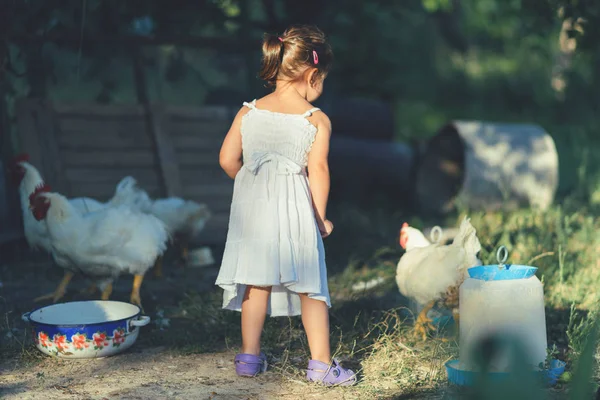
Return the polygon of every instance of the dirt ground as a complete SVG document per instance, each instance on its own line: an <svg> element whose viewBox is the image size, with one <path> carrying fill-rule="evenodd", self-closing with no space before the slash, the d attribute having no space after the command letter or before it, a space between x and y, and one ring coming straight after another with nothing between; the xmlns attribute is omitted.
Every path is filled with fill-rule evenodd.
<svg viewBox="0 0 600 400"><path fill-rule="evenodd" d="M165 276L159 279L148 273L142 287L141 295L146 314L152 318L152 324L142 328L137 342L123 354L101 359L79 360L66 360L45 356L34 347L29 328L20 318L22 314L50 303L34 303L31 299L54 290L64 273L41 254L33 258L24 248L10 248L11 257L4 249L0 249L0 399L75 399L79 400L132 399L359 399L464 399L462 392L448 386L435 389L417 388L410 393L389 393L382 395L361 386L350 388L327 388L307 383L303 378L301 369L306 363L305 357L291 358L284 371L278 368L283 364L280 358L266 374L254 379L236 377L232 361L239 345L237 338L228 342L222 330L238 324L236 315L230 315L225 324L216 329L211 324L211 318L225 316L214 303L203 312L184 318L175 316L191 304L202 312L205 307L200 297L186 297L189 292L219 295L214 283L217 272L216 266L197 268L176 266L172 260L165 262ZM63 301L81 300L95 298L78 292L88 285L83 278L74 278ZM127 301L131 289L132 277L123 276L115 286L111 300ZM561 317L561 324L554 322L550 325L564 330L564 321L569 315ZM286 352L280 348L271 356L280 357ZM563 398L561 394L551 391L551 398ZM171 316L169 324L162 326L160 321ZM219 249L214 249L215 260L220 258ZM358 363L351 368L361 368Z"/></svg>
<svg viewBox="0 0 600 400"><path fill-rule="evenodd" d="M3 320L0 326L0 342L13 344L24 337L23 345L1 353L5 357L0 362L0 399L232 399L307 399L318 398L339 399L358 398L345 389L327 389L271 371L256 379L241 379L236 376L232 361L236 348L207 353L187 354L171 349L152 337L158 329L155 324L142 328L138 340L131 349L122 354L102 359L78 360L64 360L41 355L32 345L28 327L20 318L20 314L50 303L33 303L32 299L53 290L62 277L62 270L52 266L51 261L42 255L32 258L24 249L21 257L0 257L0 314ZM174 307L182 300L188 290L198 291L212 290L217 271L216 267L200 268L178 267L171 263L165 263L165 278L159 279L148 273L141 292L145 313L156 321L158 310ZM74 278L63 301L80 300L91 298L79 293L88 283L81 278ZM131 287L131 277L123 277L115 286L111 299L127 301ZM167 334L180 327L165 327ZM215 257L220 257L216 248Z"/></svg>
<svg viewBox="0 0 600 400"><path fill-rule="evenodd" d="M344 390L327 389L301 382L292 382L273 372L268 372L263 376L253 379L241 379L236 376L232 362L234 352L182 356L173 354L164 348L159 347L142 349L138 347L124 354L102 359L80 360L60 360L48 358L36 365L29 367L16 366L10 362L3 362L0 380L2 399L95 399L276 399L316 399L326 397L330 399L353 398L343 394Z"/></svg>

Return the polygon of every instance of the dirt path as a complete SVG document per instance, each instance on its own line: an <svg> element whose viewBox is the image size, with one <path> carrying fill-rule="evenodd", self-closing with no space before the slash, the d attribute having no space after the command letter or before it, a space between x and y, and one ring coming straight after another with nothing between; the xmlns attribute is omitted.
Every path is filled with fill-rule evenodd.
<svg viewBox="0 0 600 400"><path fill-rule="evenodd" d="M185 356L172 354L162 347L133 351L109 358L86 360L63 360L48 358L34 366L25 367L4 362L0 379L0 397L4 399L49 399L88 399L92 400L111 399L290 399L316 399L325 397L329 399L356 398L345 389L327 389L301 382L293 382L274 372L268 372L263 376L253 379L241 379L236 376L232 363L233 353L217 353Z"/></svg>
<svg viewBox="0 0 600 400"><path fill-rule="evenodd" d="M6 353L1 353L8 359L0 360L0 398L7 399L185 399L317 399L326 397L333 400L359 398L351 393L355 389L328 389L308 384L300 378L296 381L273 370L256 379L241 379L236 376L233 364L234 351L214 349L206 353L184 355L168 346L163 340L168 335L172 346L179 336L194 335L193 342L207 340L191 330L190 320L173 320L164 332L153 324L144 328L136 344L123 354L102 359L80 360L64 360L40 355L32 345L30 335L26 336L25 350L34 355L23 357L20 347ZM19 319L21 314L47 304L32 303L31 299L54 289L61 278L63 271L51 265L45 257L25 258L20 260L2 264L0 259L0 342L0 346L9 342L11 337L22 338L30 328ZM212 291L217 268L178 268L173 265L166 265L164 278L158 279L149 274L142 287L142 299L146 313L156 320L158 310L175 308L188 291ZM131 277L123 277L115 287L113 300L127 301L131 286ZM83 300L87 297L77 293L87 285L83 279L74 279L63 301Z"/></svg>

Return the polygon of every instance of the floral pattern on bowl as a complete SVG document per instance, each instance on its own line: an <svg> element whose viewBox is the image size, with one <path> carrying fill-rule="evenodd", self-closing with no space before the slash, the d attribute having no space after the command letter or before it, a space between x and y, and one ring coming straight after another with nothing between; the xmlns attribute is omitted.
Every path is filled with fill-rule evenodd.
<svg viewBox="0 0 600 400"><path fill-rule="evenodd" d="M23 319L33 325L33 336L36 347L45 354L64 358L93 358L110 356L123 351L133 345L139 334L139 327L146 325L150 322L150 318L146 316L141 316L139 309L133 311L132 305L125 303L126 307L115 302L99 303L104 307L125 309L125 314L120 315L126 317L115 321L101 322L82 324L59 324L41 323L39 315L45 308L35 311L39 314L29 313L23 314ZM63 309L68 310L68 302L53 306L62 306ZM60 320L61 313L58 318L54 315L50 315L49 320ZM94 306L98 306L99 302L95 302ZM79 308L86 306L79 304Z"/></svg>

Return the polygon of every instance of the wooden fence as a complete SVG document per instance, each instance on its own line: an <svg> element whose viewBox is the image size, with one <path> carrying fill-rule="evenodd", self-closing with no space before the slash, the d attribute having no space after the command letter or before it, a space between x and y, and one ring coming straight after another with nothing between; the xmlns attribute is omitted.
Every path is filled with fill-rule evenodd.
<svg viewBox="0 0 600 400"><path fill-rule="evenodd" d="M176 196L207 204L214 215L198 241L204 244L221 244L225 242L229 210L234 182L227 177L218 164L219 149L237 109L219 106L198 108L152 105L148 113L143 106L115 105L71 105L55 104L42 100L22 99L17 104L18 132L21 150L30 154L32 164L38 167L44 178L54 189L70 197L89 196L105 202L111 197L119 180L130 174L153 197Z"/></svg>

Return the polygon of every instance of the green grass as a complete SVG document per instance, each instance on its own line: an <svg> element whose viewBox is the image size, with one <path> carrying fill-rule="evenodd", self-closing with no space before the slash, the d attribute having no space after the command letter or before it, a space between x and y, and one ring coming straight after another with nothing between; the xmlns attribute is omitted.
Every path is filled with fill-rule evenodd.
<svg viewBox="0 0 600 400"><path fill-rule="evenodd" d="M424 343L414 340L410 315L398 292L394 278L396 263L402 253L395 241L403 215L378 211L367 212L341 206L331 211L331 218L336 221L336 234L327 240L327 245L333 306L331 311L332 329L332 343L338 357L361 371L362 381L355 389L343 389L362 398L393 398L401 393L427 396L458 395L456 389L447 386L444 362L457 357L458 345L456 336L445 342L435 336ZM504 244L510 251L510 262L536 265L539 269L538 275L544 283L549 331L549 346L557 346L557 356L567 362L570 373L584 352L588 335L595 327L600 267L598 256L600 221L589 209L556 206L544 212L527 210L493 213L469 212L482 244L481 260L493 264L497 247ZM200 352L216 350L224 346L238 348L240 341L239 317L237 313L220 311L220 293L188 294L177 312L188 324L182 335L171 345L185 352ZM301 369L310 355L299 317L267 320L264 336L264 349L272 359L274 369L290 379L300 379ZM354 292L351 285L378 277L384 278L384 283L372 290ZM563 381L550 394L564 398L568 384ZM463 217L462 213L450 217L449 222L457 222ZM536 392L540 397L548 393ZM198 336L205 338L200 344Z"/></svg>
<svg viewBox="0 0 600 400"><path fill-rule="evenodd" d="M523 210L485 213L480 211L461 210L440 220L415 217L390 209L360 209L348 204L331 204L329 215L336 225L335 233L325 241L333 306L331 310L331 341L337 358L360 371L361 381L356 388L342 389L352 398L397 398L401 395L419 398L458 398L492 398L500 392L513 399L550 398L570 398L568 392L590 391L589 383L600 379L593 340L597 328L600 275L600 222L598 206L593 200L598 196L598 181L588 164L571 196L560 197L551 209L544 211ZM539 269L537 275L544 284L549 347L557 346L556 357L568 362L566 374L555 390L538 392L525 384L515 384L524 391L508 393L488 382L471 393L447 386L444 363L458 356L458 339L449 332L450 341L434 335L424 343L413 338L411 315L397 289L394 277L397 261L403 253L397 243L398 230L405 219L416 228L435 225L457 226L463 215L469 215L483 247L479 257L486 263L495 263L496 250L501 244L508 248L510 262L536 265ZM172 351L186 353L204 353L240 347L239 313L221 311L221 292L216 290L199 293L187 293L177 307L164 310L172 325L163 331L153 326L139 340L139 346L165 346ZM300 318L268 318L264 333L264 349L270 358L273 369L287 379L302 379L301 371L310 355ZM21 354L20 360L26 366L36 362L41 356L31 347L22 332L4 341L1 356ZM371 290L352 290L353 284L369 281L383 277L383 283ZM8 317L0 321L0 335L6 338L13 327Z"/></svg>
<svg viewBox="0 0 600 400"><path fill-rule="evenodd" d="M331 217L336 223L336 232L326 242L333 306L331 310L332 332L331 339L336 356L361 372L361 382L357 387L345 390L349 395L364 398L393 398L402 394L435 398L442 395L457 396L463 392L447 385L444 363L458 356L457 337L445 342L434 336L424 343L413 338L411 316L398 292L394 279L396 264L402 253L397 243L397 235L401 222L408 216L390 211L358 210L346 204L331 208ZM568 371L573 373L578 359L584 355L588 336L594 329L597 314L598 286L600 282L600 259L597 252L600 247L600 222L592 208L583 205L577 206L565 199L564 206L555 206L545 212L528 210L488 213L468 212L483 247L479 257L486 263L494 263L497 246L504 245L509 249L511 262L536 265L539 269L538 276L544 283L549 331L549 346L558 346L558 357L568 361ZM239 347L240 341L239 314L220 310L221 296L219 291L198 293L188 293L176 308L165 310L172 324L165 332L153 327L151 333L140 337L140 346L164 346L181 353L201 353ZM274 370L291 379L301 379L301 370L310 356L300 318L274 318L267 320L264 335L264 349L270 357ZM21 352L24 364L34 363L40 356L24 343L25 338L13 337L11 353ZM381 277L385 282L371 290L355 291L351 285ZM563 399L569 383L564 382L550 393ZM442 224L457 225L464 212L449 216ZM409 222L422 226L435 221L423 221L417 218L408 218ZM1 323L2 335L7 333L6 320Z"/></svg>

